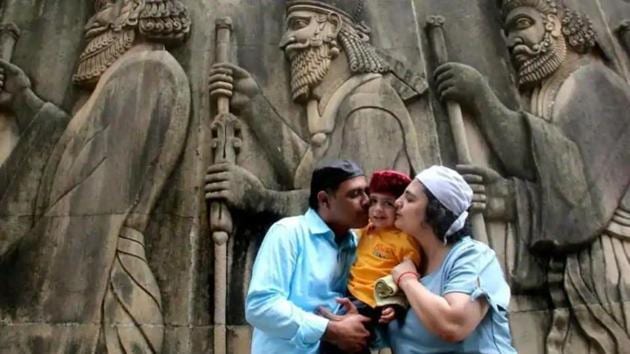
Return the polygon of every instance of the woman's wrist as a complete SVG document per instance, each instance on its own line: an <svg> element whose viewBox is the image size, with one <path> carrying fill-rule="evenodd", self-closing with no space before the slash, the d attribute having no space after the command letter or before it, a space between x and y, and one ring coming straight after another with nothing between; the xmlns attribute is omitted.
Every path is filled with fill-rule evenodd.
<svg viewBox="0 0 630 354"><path fill-rule="evenodd" d="M412 279L410 278L417 279L418 277L418 273L414 271L406 271L408 272L403 272L395 281L397 286L398 286L400 289L401 285L405 279Z"/></svg>

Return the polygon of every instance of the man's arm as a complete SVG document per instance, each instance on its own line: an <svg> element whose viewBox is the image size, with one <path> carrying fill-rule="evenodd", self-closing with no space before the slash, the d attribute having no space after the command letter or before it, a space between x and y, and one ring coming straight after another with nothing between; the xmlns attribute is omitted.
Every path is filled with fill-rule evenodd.
<svg viewBox="0 0 630 354"><path fill-rule="evenodd" d="M323 336L329 321L313 313L308 313L288 300L292 278L294 274L299 253L299 241L292 230L282 225L276 223L268 231L257 255L246 300L246 319L253 326L271 336L289 340L298 347L305 348L317 343Z"/></svg>

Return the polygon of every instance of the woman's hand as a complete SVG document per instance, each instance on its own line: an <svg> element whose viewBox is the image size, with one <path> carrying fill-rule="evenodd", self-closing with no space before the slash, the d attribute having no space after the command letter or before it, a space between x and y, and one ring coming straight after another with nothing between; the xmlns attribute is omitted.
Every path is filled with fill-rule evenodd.
<svg viewBox="0 0 630 354"><path fill-rule="evenodd" d="M417 269L414 263L409 258L405 258L405 260L394 268L391 272L392 278L393 276L394 282L398 285L400 285L401 277L405 278L409 277L410 278L413 276L417 279L418 274Z"/></svg>

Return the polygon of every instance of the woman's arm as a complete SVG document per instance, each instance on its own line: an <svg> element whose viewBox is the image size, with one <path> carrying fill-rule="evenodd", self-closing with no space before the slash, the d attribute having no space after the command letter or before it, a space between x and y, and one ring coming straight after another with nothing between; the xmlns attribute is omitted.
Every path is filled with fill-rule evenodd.
<svg viewBox="0 0 630 354"><path fill-rule="evenodd" d="M457 342L463 340L470 335L479 324L486 314L488 310L488 305L484 298L480 298L471 302L471 296L463 293L452 292L442 296L434 294L421 284L415 277L409 276L405 276L400 281L399 286L404 292L414 312L429 331L437 335L444 340L450 342Z"/></svg>
<svg viewBox="0 0 630 354"><path fill-rule="evenodd" d="M417 269L411 259L407 259L393 269L392 274L399 287L405 294L412 309L428 330L446 341L453 342L461 341L471 334L485 316L488 310L488 304L482 297L471 302L471 296L462 292L453 291L441 296L433 293L418 281Z"/></svg>

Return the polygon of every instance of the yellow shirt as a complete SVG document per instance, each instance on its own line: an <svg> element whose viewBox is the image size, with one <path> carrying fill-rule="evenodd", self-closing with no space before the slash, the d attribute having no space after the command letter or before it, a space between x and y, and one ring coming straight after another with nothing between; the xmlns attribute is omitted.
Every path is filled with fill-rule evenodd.
<svg viewBox="0 0 630 354"><path fill-rule="evenodd" d="M417 242L410 236L397 229L391 229L374 231L371 225L358 231L359 241L356 255L356 259L350 271L350 278L348 284L348 290L356 298L372 307L376 307L376 302L374 296L374 287L376 280L391 273L392 269L408 257L418 266L420 262L420 248Z"/></svg>

